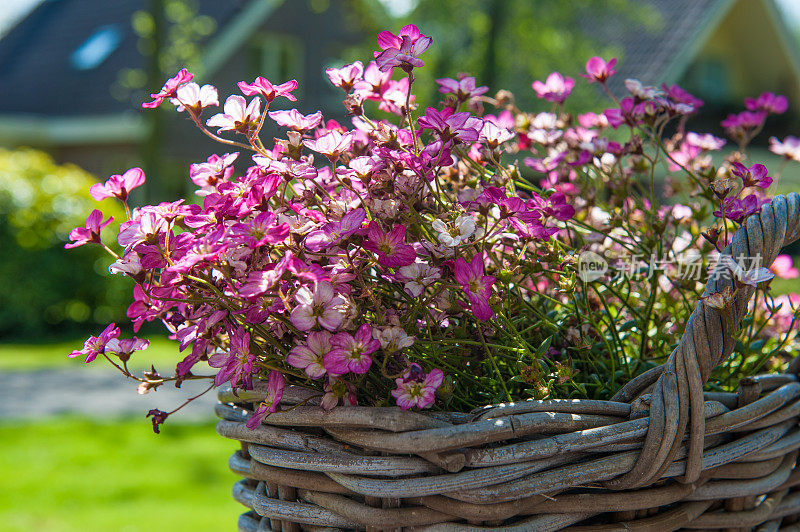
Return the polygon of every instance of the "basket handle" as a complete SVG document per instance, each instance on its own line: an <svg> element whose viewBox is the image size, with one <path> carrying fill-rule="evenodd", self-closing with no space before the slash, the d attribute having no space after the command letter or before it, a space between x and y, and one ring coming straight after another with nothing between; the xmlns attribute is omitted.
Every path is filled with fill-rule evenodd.
<svg viewBox="0 0 800 532"><path fill-rule="evenodd" d="M700 477L705 429L703 386L714 368L730 356L735 346L734 334L745 315L756 288L745 285L738 290L728 308L732 316L731 320L726 319L719 311L700 301L688 320L685 331L677 346L664 364L633 379L611 399L617 401L630 401L650 385L654 385L650 400L650 423L640 456L632 470L606 484L613 489L631 489L655 482L672 462L681 445L688 425L689 431L688 449L684 482L694 482ZM735 233L730 244L723 249L722 254L730 256L746 269L770 266L782 248L800 238L800 196L796 193L776 197L748 219ZM712 275L704 292L703 297L722 292L733 283L730 275ZM720 260L714 273L727 268ZM732 330L729 323L735 324L736 329Z"/></svg>

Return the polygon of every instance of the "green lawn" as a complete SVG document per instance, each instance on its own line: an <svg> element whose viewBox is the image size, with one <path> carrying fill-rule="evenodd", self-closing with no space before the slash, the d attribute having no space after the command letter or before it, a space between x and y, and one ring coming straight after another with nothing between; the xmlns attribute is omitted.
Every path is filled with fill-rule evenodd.
<svg viewBox="0 0 800 532"><path fill-rule="evenodd" d="M140 421L89 422L75 417L31 424L0 424L0 522L0 529L9 532L45 531L49 532L166 531L216 531L235 530L237 518L245 509L231 499L230 490L237 478L227 467L228 458L238 446L236 442L217 436L212 425L165 424L160 435L153 434L148 425Z"/></svg>
<svg viewBox="0 0 800 532"><path fill-rule="evenodd" d="M6 370L32 370L46 368L71 367L80 367L84 365L83 359L79 357L72 359L67 356L71 351L82 347L85 338L75 338L74 340L51 343L0 343L0 371ZM163 373L173 369L183 356L178 350L178 343L161 336L150 337L151 345L147 350L134 353L129 363L129 368L139 370L149 368L151 362ZM93 363L111 368L107 361L100 359Z"/></svg>

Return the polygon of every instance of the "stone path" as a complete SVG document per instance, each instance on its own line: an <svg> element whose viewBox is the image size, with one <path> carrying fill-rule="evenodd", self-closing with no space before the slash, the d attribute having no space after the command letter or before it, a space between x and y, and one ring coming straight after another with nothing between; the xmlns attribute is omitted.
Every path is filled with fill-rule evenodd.
<svg viewBox="0 0 800 532"><path fill-rule="evenodd" d="M43 417L70 414L109 418L127 416L144 416L149 409L156 408L166 411L174 409L188 398L201 392L208 384L204 381L191 381L184 383L180 389L176 389L173 384L165 384L156 391L143 395L136 394L136 382L127 379L115 370L100 368L80 368L76 369L49 369L33 371L18 371L0 372L0 420L38 420ZM212 391L183 408L171 421L197 421L214 419L215 392Z"/></svg>

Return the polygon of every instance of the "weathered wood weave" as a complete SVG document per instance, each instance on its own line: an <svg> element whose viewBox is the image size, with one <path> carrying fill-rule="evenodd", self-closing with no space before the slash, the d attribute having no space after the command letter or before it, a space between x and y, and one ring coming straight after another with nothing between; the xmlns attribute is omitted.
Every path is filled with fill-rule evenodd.
<svg viewBox="0 0 800 532"><path fill-rule="evenodd" d="M286 388L283 405L303 405L268 416L260 427L251 431L244 424L252 408L266 395L263 384L235 396L228 388L219 392L217 432L242 442L242 449L230 458L230 468L245 478L234 486L233 496L252 511L240 516L240 531L351 530L391 530L462 531L633 530L720 529L795 530L800 510L800 468L795 469L800 440L800 359L793 361L787 373L743 379L737 393L704 393L703 387L713 368L731 354L735 344L727 323L718 312L699 301L680 342L665 364L628 382L610 401L584 400L529 401L489 406L471 413L405 412L395 408L353 407L324 412L308 389ZM800 238L800 196L793 194L777 197L737 231L725 252L736 258L761 256L761 267L772 263L782 247ZM740 290L733 304L734 323L741 322L754 289ZM709 282L705 294L719 292L732 282L726 275Z"/></svg>

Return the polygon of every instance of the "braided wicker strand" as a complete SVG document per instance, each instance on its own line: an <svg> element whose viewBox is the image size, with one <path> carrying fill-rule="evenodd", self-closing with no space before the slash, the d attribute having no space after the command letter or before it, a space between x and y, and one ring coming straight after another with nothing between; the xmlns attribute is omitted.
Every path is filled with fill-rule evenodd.
<svg viewBox="0 0 800 532"><path fill-rule="evenodd" d="M683 337L664 364L630 381L609 401L583 400L526 401L488 406L471 413L409 412L394 408L360 407L322 411L310 390L293 387L285 389L282 405L294 407L264 418L263 425L252 431L243 426L254 406L266 396L265 383L237 395L221 388L217 432L245 443L230 461L231 470L247 479L234 486L234 497L251 511L240 518L239 530L396 530L400 527L434 531L633 530L721 529L760 526L759 530L779 530L800 513L800 470L795 469L800 442L800 383L796 374L800 362L791 363L789 373L744 378L737 393L702 392L712 370L734 351L734 334L755 291L746 286L735 293L730 321L701 301L687 322ZM723 252L743 261L745 268L770 265L783 246L800 238L800 197L778 197L748 219ZM733 281L722 275L708 283L705 296L725 289Z"/></svg>
<svg viewBox="0 0 800 532"><path fill-rule="evenodd" d="M700 477L705 419L703 415L703 386L713 369L732 353L735 343L729 322L719 312L700 301L690 317L681 340L664 365L651 395L650 422L640 458L631 471L607 484L612 489L631 489L650 484L658 478L675 456L688 425L689 431L689 450L683 482L693 483ZM771 265L783 247L797 240L800 235L800 199L795 192L785 196L779 196L761 208L760 212L748 218L744 226L735 233L731 242L721 253L732 257L746 269ZM705 289L704 296L720 292L733 285L733 279L720 260ZM737 291L732 304L732 323L739 324L755 291L755 287L743 286Z"/></svg>

